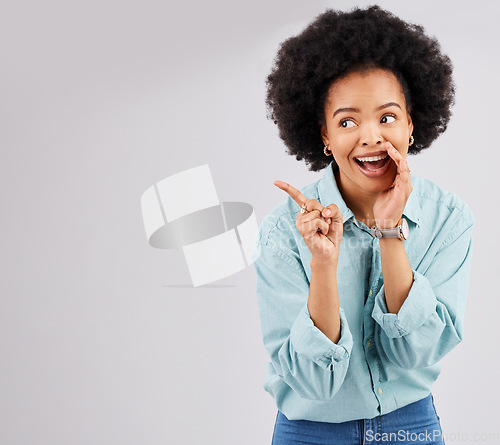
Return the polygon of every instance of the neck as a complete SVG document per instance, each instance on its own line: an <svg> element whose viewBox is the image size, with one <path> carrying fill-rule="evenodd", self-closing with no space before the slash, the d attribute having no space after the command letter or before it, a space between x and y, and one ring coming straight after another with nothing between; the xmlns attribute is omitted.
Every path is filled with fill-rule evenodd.
<svg viewBox="0 0 500 445"><path fill-rule="evenodd" d="M374 226L373 206L379 195L379 192L368 192L362 189L356 184L355 184L337 168L334 170L334 174L337 186L348 208L353 212L356 219L364 223L369 227Z"/></svg>

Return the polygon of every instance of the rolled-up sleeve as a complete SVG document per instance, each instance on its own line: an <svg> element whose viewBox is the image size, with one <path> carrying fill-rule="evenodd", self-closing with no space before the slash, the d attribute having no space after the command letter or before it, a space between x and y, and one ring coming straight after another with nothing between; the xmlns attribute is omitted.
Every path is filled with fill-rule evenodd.
<svg viewBox="0 0 500 445"><path fill-rule="evenodd" d="M466 301L470 271L473 220L471 215L469 219L464 219L456 226L456 230L444 241L425 270L413 270L413 283L408 295L397 314L388 313L383 285L375 297L372 316L379 326L377 339L384 352L392 362L406 369L427 367L436 363L462 341Z"/></svg>
<svg viewBox="0 0 500 445"><path fill-rule="evenodd" d="M336 344L314 325L308 309L309 282L300 261L285 253L274 245L257 243L253 254L258 256L254 261L257 278L256 286L263 341L276 374L302 398L314 400L330 400L342 385L347 372L353 340L344 311L340 307L341 327L341 337Z"/></svg>
<svg viewBox="0 0 500 445"><path fill-rule="evenodd" d="M338 343L334 343L321 331L315 326L312 320L306 303L299 313L292 326L290 334L292 343L296 352L313 361L323 368L333 367L333 362L338 362L349 358L349 351L352 349L352 338L344 311L340 307L341 331L341 336Z"/></svg>

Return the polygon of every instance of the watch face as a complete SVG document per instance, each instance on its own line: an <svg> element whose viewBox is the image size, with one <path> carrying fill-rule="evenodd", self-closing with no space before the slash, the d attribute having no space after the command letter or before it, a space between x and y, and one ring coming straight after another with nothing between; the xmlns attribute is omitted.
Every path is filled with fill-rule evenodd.
<svg viewBox="0 0 500 445"><path fill-rule="evenodd" d="M401 230L403 235L403 239L408 239L409 233L409 227L407 221L403 217L401 225Z"/></svg>

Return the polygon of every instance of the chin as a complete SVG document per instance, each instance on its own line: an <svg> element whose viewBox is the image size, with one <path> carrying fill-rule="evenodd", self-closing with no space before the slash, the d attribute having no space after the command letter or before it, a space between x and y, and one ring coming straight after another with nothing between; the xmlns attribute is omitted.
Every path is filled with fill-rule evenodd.
<svg viewBox="0 0 500 445"><path fill-rule="evenodd" d="M364 188L367 192L374 193L378 193L382 192L386 190L391 186L393 181L383 180L379 179L379 180L368 179L365 187Z"/></svg>
<svg viewBox="0 0 500 445"><path fill-rule="evenodd" d="M388 189L393 183L396 176L396 170L392 171L391 170L387 171L384 175L376 178L371 178L366 176L358 169L356 167L344 170L340 165L339 167L339 171L342 172L343 176L349 178L350 183L355 183L358 187L367 192L372 193L379 193L384 191Z"/></svg>
<svg viewBox="0 0 500 445"><path fill-rule="evenodd" d="M393 183L396 177L396 171L389 170L382 176L374 178L370 178L365 176L358 171L358 172L363 178L363 182L370 191L376 192L380 192L388 189Z"/></svg>

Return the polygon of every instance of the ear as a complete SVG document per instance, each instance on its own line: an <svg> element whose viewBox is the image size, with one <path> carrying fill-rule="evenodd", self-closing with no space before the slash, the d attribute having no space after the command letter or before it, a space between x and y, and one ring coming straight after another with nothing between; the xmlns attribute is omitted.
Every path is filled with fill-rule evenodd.
<svg viewBox="0 0 500 445"><path fill-rule="evenodd" d="M325 146L328 142L328 136L327 129L326 125L322 122L319 122L321 137Z"/></svg>
<svg viewBox="0 0 500 445"><path fill-rule="evenodd" d="M407 114L408 122L409 134L412 135L414 128L412 120L409 111Z"/></svg>

